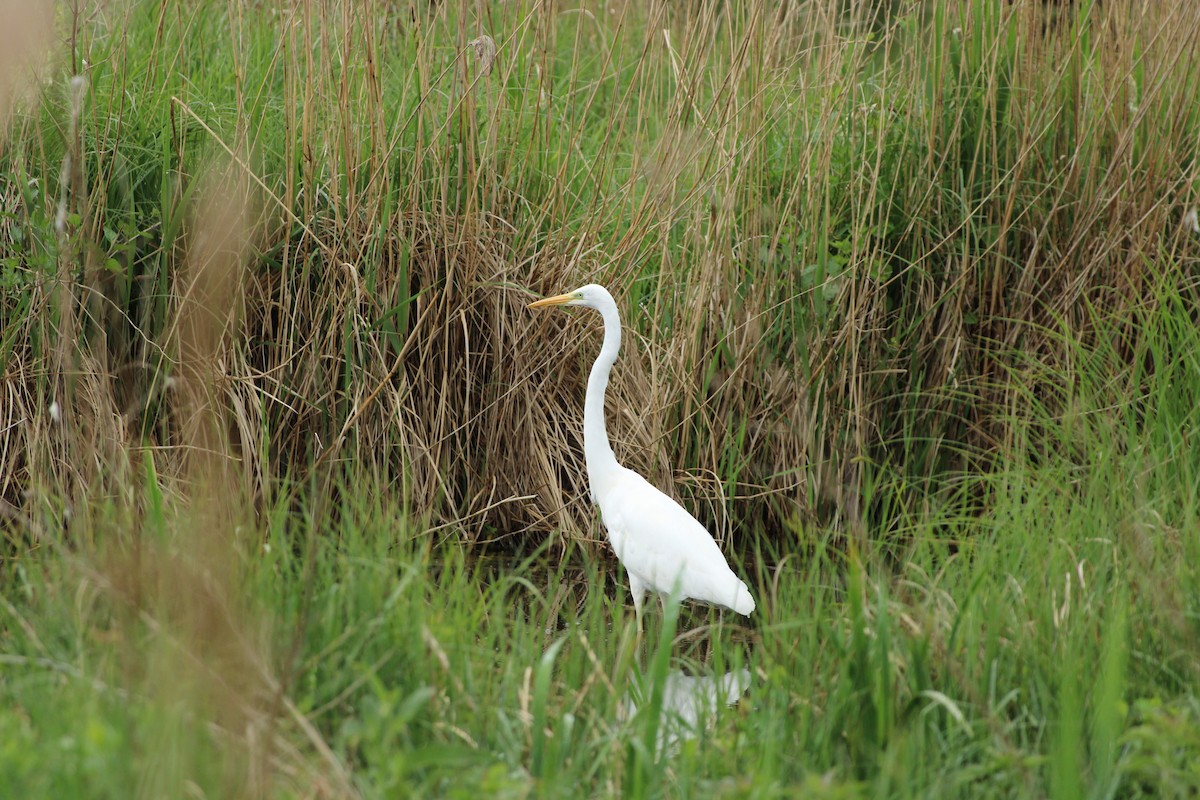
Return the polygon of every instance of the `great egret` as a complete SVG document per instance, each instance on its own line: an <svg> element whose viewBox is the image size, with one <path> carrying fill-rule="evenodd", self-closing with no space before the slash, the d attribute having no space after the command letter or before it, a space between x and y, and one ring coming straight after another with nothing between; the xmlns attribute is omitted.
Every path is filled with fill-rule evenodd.
<svg viewBox="0 0 1200 800"><path fill-rule="evenodd" d="M644 595L648 590L663 595L678 591L682 597L725 607L748 616L756 607L747 585L733 573L712 535L683 508L637 473L618 464L607 437L604 414L604 398L611 370L620 349L621 325L617 307L610 293L600 285L590 284L565 294L530 303L530 309L551 306L584 306L600 311L604 321L604 343L588 379L584 418L585 457L592 500L599 505L608 536L618 560L627 570L636 613L640 623Z"/></svg>

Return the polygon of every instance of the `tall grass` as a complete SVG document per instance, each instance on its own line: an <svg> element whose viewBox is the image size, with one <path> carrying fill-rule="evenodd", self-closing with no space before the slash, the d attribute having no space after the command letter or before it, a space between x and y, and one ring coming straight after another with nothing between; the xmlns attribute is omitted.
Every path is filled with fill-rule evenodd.
<svg viewBox="0 0 1200 800"><path fill-rule="evenodd" d="M1187 436L1197 413L1196 238L1184 221L1198 203L1200 19L1186 4L1077 3L1047 19L1042 3L668 3L496 4L134 2L15 12L0 59L0 348L6 385L0 415L0 515L6 536L0 634L0 785L20 796L959 796L1183 796L1197 792L1197 460ZM614 287L630 334L610 392L609 419L618 457L685 501L722 540L761 601L750 628L706 610L668 606L640 639L587 502L580 443L583 377L598 344L594 318L526 314L528 298L595 280ZM681 690L724 680L732 692L673 709Z"/></svg>
<svg viewBox="0 0 1200 800"><path fill-rule="evenodd" d="M1200 645L1196 623L1200 462L1185 438L1195 419L1196 359L1156 363L1139 399L1110 379L1124 355L1063 344L1085 367L1066 383L1075 398L1073 418L1031 414L1023 424L1030 452L1053 436L1090 445L1072 453L1051 450L979 478L991 512L968 516L946 505L900 524L909 544L900 560L885 540L845 551L832 529L804 528L745 565L761 604L751 630L705 609L669 607L666 616L652 614L641 644L620 578L579 544L567 543L556 560L545 549L501 564L458 547L440 547L385 499L344 485L336 511L316 499L270 509L254 551L238 550L245 602L265 624L265 640L240 626L208 628L215 639L182 635L175 603L149 604L136 616L91 563L118 563L136 537L161 544L160 566L205 531L191 515L148 513L136 527L119 511L99 509L90 524L97 544L77 558L26 558L8 563L2 660L0 776L20 795L230 794L231 784L257 796L741 796L1171 797L1196 792L1199 710L1194 689ZM1188 310L1165 293L1143 321L1148 360L1200 344ZM686 682L739 674L750 671L739 703L701 701L697 727L687 727L668 702ZM264 695L215 653L250 636L278 684ZM166 587L205 609L185 563Z"/></svg>
<svg viewBox="0 0 1200 800"><path fill-rule="evenodd" d="M51 495L93 478L66 475L46 446L45 409L80 392L97 414L95 441L153 451L163 475L177 474L179 424L169 380L180 369L171 329L197 176L212 155L231 157L262 194L261 239L246 291L245 334L222 361L222 391L236 423L233 437L256 495L267 499L273 477L348 463L368 465L413 505L473 541L559 527L582 535L585 480L578 442L582 379L595 347L590 320L538 319L520 309L533 294L600 280L615 288L632 332L609 399L618 456L681 494L720 535L800 519L876 524L873 469L899 470L912 485L976 467L1014 444L1008 419L1021 390L1007 378L1023 357L1066 368L1054 331L1087 337L1091 306L1122 316L1166 270L1188 287L1196 253L1180 222L1195 200L1198 111L1197 20L1185 3L1084 5L1046 31L1038 2L907 5L882 18L834 4L613 4L561 9L511 2L478 18L467 4L408 9L389 3L203 4L184 7L136 3L78 8L39 104L12 126L4 161L6 427L10 438L1 479L7 503L28 511L23 493L52 474ZM79 68L89 83L74 138L65 76ZM71 291L82 315L78 333L51 312L50 298ZM86 363L64 364L50 343L66 340ZM74 182L60 180L62 160L78 148ZM480 36L495 43L494 60L477 57ZM76 389L72 370L101 376ZM65 201L62 235L52 224Z"/></svg>

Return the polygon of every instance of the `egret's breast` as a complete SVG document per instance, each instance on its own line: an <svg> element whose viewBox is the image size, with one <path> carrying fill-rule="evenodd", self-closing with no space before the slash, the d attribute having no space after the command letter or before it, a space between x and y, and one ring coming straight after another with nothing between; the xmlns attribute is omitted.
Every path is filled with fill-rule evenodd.
<svg viewBox="0 0 1200 800"><path fill-rule="evenodd" d="M597 497L596 502L600 509L602 521L609 541L619 560L623 560L625 538L623 529L622 514L616 509L611 507L611 503L602 501Z"/></svg>
<svg viewBox="0 0 1200 800"><path fill-rule="evenodd" d="M613 516L605 510L603 506L600 506L602 523L608 537L615 549L620 538L619 533L614 530L613 520Z"/></svg>

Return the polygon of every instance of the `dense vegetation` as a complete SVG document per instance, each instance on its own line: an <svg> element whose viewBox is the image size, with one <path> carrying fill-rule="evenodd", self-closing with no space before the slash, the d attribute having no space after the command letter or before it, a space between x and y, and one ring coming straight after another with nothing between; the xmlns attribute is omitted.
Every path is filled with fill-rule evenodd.
<svg viewBox="0 0 1200 800"><path fill-rule="evenodd" d="M1199 392L1200 15L1188 4L993 2L620 3L163 2L1 5L7 30L0 37L0 523L4 531L0 643L0 786L15 796L942 796L1164 797L1200 793L1200 507L1200 458L1191 440ZM616 455L676 495L719 536L760 601L748 625L703 609L667 609L638 640L624 583L587 501L581 442L582 387L600 335L591 314L528 314L527 301L595 280L614 288L629 334L608 397ZM701 736L688 740L671 711L680 673L748 680L745 695L712 703Z"/></svg>

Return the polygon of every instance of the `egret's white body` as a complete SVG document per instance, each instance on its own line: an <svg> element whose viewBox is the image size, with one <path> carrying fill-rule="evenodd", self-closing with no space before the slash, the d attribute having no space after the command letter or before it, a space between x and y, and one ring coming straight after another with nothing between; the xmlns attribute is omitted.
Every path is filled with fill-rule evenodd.
<svg viewBox="0 0 1200 800"><path fill-rule="evenodd" d="M607 436L604 413L604 398L612 366L620 349L621 326L617 305L606 288L592 283L575 291L533 303L531 308L554 305L584 306L599 310L604 320L604 345L590 372L585 403L584 426L585 455L592 499L598 505L615 554L628 573L635 609L640 618L645 592L650 591L664 595L678 592L681 598L722 606L748 616L756 606L747 586L733 573L712 535L680 505L636 473L617 463Z"/></svg>

